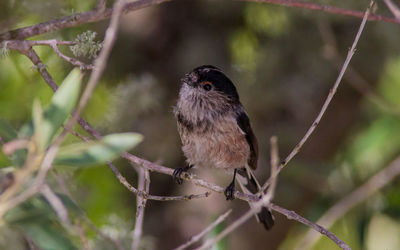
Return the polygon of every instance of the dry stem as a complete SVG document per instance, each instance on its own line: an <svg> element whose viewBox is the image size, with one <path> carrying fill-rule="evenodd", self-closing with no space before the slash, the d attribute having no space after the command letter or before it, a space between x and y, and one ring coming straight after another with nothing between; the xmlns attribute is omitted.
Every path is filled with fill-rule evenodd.
<svg viewBox="0 0 400 250"><path fill-rule="evenodd" d="M132 250L137 250L139 247L140 237L141 239L143 225L145 208L146 207L147 199L139 196L137 196L137 205L136 216L135 227L133 233ZM140 190L144 192L149 193L150 185L150 178L149 171L141 168L139 169L138 184L138 190Z"/></svg>
<svg viewBox="0 0 400 250"><path fill-rule="evenodd" d="M385 168L380 171L372 177L369 180L339 201L327 211L325 213L316 223L323 225L328 228L336 221L344 215L358 204L362 202L392 181L392 180L400 175L400 157L398 157L393 161ZM308 232L299 245L299 249L311 249L314 244L316 243L320 236L312 231L308 231Z"/></svg>
<svg viewBox="0 0 400 250"><path fill-rule="evenodd" d="M396 18L396 19L400 21L400 10L398 6L391 0L384 0L384 1L388 8Z"/></svg>
<svg viewBox="0 0 400 250"><path fill-rule="evenodd" d="M226 212L218 217L214 222L209 225L202 231L198 234L191 237L189 241L188 241L173 250L182 250L188 247L194 243L198 241L202 238L228 217L232 211L231 209Z"/></svg>

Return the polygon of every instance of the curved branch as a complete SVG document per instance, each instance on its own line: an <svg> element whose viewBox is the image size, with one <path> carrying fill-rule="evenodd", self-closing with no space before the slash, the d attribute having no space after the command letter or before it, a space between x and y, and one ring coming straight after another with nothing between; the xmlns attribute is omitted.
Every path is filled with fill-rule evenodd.
<svg viewBox="0 0 400 250"><path fill-rule="evenodd" d="M240 1L247 1L254 2L267 3L284 6L289 7L299 8L320 11L328 13L340 15L353 17L362 19L364 16L364 12L360 11L345 9L333 6L319 4L307 2L290 0L237 0ZM395 18L387 17L375 14L370 14L368 18L369 21L379 21L384 22L395 23L400 24L400 20Z"/></svg>
<svg viewBox="0 0 400 250"><path fill-rule="evenodd" d="M22 40L34 36L63 29L69 27L73 27L81 24L95 22L110 18L113 12L113 8L108 8L104 10L97 9L77 14L56 19L41 23L26 27L13 30L0 34L0 42L6 40ZM165 2L169 1L171 0L141 0L127 3L123 6L123 13L125 13Z"/></svg>

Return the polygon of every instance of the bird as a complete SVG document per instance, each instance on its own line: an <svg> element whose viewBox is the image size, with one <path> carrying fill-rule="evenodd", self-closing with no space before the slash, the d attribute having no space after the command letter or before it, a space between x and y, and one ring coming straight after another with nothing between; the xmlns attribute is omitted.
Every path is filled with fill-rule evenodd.
<svg viewBox="0 0 400 250"><path fill-rule="evenodd" d="M182 184L181 174L194 167L225 169L233 174L233 180L224 191L226 200L234 200L235 181L236 177L244 193L257 194L260 190L260 186L256 180L252 171L257 168L258 154L258 143L250 124L250 120L243 106L240 101L238 93L234 84L219 68L211 65L204 65L195 68L181 79L181 84L178 101L174 109L174 114L177 121L177 125L182 144L182 150L186 158L187 166L173 170L173 178L178 184ZM267 206L262 208L255 218L268 230L274 225L274 218Z"/></svg>

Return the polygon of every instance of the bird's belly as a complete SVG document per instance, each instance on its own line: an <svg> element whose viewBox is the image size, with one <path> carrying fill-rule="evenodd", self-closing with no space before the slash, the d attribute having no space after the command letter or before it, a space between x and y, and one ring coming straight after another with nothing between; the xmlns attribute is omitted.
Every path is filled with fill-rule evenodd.
<svg viewBox="0 0 400 250"><path fill-rule="evenodd" d="M199 167L207 167L222 168L226 169L231 168L240 168L244 167L248 160L250 155L250 148L244 134L236 124L222 121L217 124L214 128L202 133L195 133L193 132L183 138L182 137L183 145L183 151L189 163Z"/></svg>

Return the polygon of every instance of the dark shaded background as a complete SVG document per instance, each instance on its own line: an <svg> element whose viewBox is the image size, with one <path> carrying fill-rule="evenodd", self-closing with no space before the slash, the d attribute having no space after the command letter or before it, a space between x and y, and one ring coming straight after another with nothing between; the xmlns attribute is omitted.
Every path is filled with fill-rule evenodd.
<svg viewBox="0 0 400 250"><path fill-rule="evenodd" d="M223 69L235 84L248 113L260 145L260 161L257 176L264 181L269 175L269 138L273 135L278 136L281 159L285 157L305 133L319 111L338 74L338 70L334 58L339 57L343 61L353 41L361 20L353 18L265 4L223 1L186 1L180 0L133 12L123 17L120 32L102 81L84 114L85 118L104 133L134 131L144 135L145 141L132 152L138 156L174 168L183 166L184 162L172 110L177 98L181 77L197 65L211 64ZM320 124L301 152L280 175L274 202L315 221L332 205L393 160L399 152L400 138L400 121L398 116L375 104L353 86L357 81L344 80ZM124 189L105 165L82 169L63 169L57 170L66 179L70 189L79 204L98 227L111 235L120 237L128 247L136 208L135 196ZM212 194L210 198L185 202L165 202L149 201L145 216L143 249L170 249L179 245L198 232L228 208L233 208L233 214L219 230L246 211L248 205L241 201L226 202L222 194ZM400 88L399 25L386 23L368 22L352 62L350 75L358 73L392 110L400 110ZM348 213L333 226L332 230L354 249L390 249L397 244L392 232L400 232L399 215L400 201L399 182L397 180ZM18 127L29 119L33 99L38 98L44 103L48 102L51 92L37 73L30 69L31 64L22 56L13 52L0 60L0 116ZM292 249L306 229L276 213L276 226L268 233L252 219L228 237L217 249ZM0 3L0 31L29 25L93 7L93 1L58 0L54 1L17 1L7 0ZM188 183L178 186L168 176L152 173L151 194L168 195L199 193L204 191ZM50 48L37 48L39 54L58 84L73 67L58 58ZM38 39L56 38L70 41L87 29L96 31L100 41L108 21L71 28L33 38ZM220 172L195 170L201 177L224 187L230 179ZM119 160L115 163L131 183L136 186L136 174L126 161ZM341 3L334 1L318 1L344 8L364 10L369 1ZM23 232L18 226L7 228L3 226L0 246L8 246L11 240L5 231L12 230L12 235ZM89 236L91 246L97 249L112 249L92 232ZM334 244L325 239L316 244L315 249L337 249ZM389 15L383 3L379 2L377 13ZM10 162L0 154L0 165L6 167ZM390 228L391 233L381 235L376 233ZM66 54L71 54L68 48L62 48Z"/></svg>

